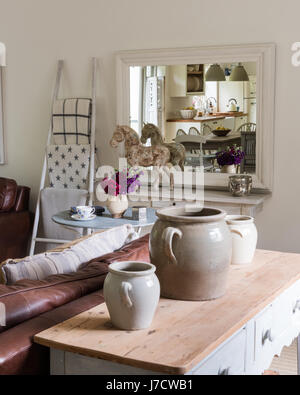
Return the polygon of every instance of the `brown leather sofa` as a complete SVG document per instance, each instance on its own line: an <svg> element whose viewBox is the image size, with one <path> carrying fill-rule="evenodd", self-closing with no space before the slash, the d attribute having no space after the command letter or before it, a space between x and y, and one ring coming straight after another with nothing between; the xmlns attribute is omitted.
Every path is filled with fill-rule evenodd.
<svg viewBox="0 0 300 395"><path fill-rule="evenodd" d="M75 273L51 276L44 281L22 280L11 286L0 285L0 303L4 303L6 310L6 327L0 327L0 375L25 374L49 374L49 349L33 343L33 336L43 330L74 316L103 302L102 289L108 266L111 262L119 260L138 260L149 261L149 254L148 245L149 239L148 235L128 244L118 251L93 260L85 264Z"/></svg>
<svg viewBox="0 0 300 395"><path fill-rule="evenodd" d="M31 229L31 221L30 214L28 210L30 193L30 188L22 186L18 186L15 180L4 178L0 178L0 262L8 258L20 258L26 256Z"/></svg>

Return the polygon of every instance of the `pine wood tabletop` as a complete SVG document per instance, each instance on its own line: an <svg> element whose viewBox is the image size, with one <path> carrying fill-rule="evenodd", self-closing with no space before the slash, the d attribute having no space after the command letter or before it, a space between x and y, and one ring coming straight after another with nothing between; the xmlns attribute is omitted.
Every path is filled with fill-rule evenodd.
<svg viewBox="0 0 300 395"><path fill-rule="evenodd" d="M141 368L164 373L177 374L185 373L194 367L271 302L286 289L300 279L300 254L283 253L271 251L257 250L254 261L251 265L243 266L231 266L227 293L221 298L213 301L197 302L161 299L151 327L145 330L135 331L122 331L112 327L107 309L104 303L78 315L35 336L35 342L42 345Z"/></svg>

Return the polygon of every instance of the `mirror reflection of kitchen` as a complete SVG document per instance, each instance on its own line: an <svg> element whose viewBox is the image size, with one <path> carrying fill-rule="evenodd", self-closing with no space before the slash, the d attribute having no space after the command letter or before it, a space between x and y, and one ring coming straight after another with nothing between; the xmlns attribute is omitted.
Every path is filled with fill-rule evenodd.
<svg viewBox="0 0 300 395"><path fill-rule="evenodd" d="M205 65L201 64L162 66L130 66L130 126L141 135L144 123L151 123L159 127L164 143L177 142L183 144L186 152L185 165L195 170L203 164L205 172L220 173L255 173L256 163L256 62L244 62L240 63L217 64ZM151 144L149 139L146 144Z"/></svg>

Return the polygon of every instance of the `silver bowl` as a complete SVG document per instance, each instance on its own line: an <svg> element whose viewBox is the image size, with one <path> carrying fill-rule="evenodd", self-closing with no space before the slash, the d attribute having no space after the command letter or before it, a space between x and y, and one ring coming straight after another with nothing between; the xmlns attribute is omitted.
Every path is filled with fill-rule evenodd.
<svg viewBox="0 0 300 395"><path fill-rule="evenodd" d="M245 196L249 195L252 189L252 177L248 175L232 175L234 176L229 176L229 180L228 187L232 195L238 197Z"/></svg>

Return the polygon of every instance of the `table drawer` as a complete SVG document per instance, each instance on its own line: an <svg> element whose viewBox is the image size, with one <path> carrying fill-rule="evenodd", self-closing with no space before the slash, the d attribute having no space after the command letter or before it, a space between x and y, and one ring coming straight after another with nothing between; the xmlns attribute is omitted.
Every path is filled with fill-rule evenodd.
<svg viewBox="0 0 300 395"><path fill-rule="evenodd" d="M217 128L218 127L219 127L223 126L224 122L223 118L222 120L215 120L211 121L208 123L209 125L213 130Z"/></svg>
<svg viewBox="0 0 300 395"><path fill-rule="evenodd" d="M280 338L285 332L289 330L292 323L293 317L293 308L295 307L295 315L297 315L297 310L295 306L297 300L297 296L293 297L293 287L292 287L281 294L272 304L272 334L274 343L277 343L280 339Z"/></svg>
<svg viewBox="0 0 300 395"><path fill-rule="evenodd" d="M272 344L274 340L273 333L274 329L272 326L272 306L268 306L261 314L259 314L256 318L254 322L255 328L255 360L259 360L263 358L263 355L269 355L272 348Z"/></svg>
<svg viewBox="0 0 300 395"><path fill-rule="evenodd" d="M156 209L173 206L180 207L184 207L190 202L184 201L176 201L170 200L168 201L153 201L152 203L152 207ZM193 202L190 203L191 205Z"/></svg>
<svg viewBox="0 0 300 395"><path fill-rule="evenodd" d="M290 291L289 296L290 303L289 304L289 309L291 316L291 323L296 326L300 331L300 281L298 281L291 287Z"/></svg>
<svg viewBox="0 0 300 395"><path fill-rule="evenodd" d="M246 341L246 328L244 328L234 335L210 357L205 361L197 368L191 373L194 375L236 375L243 374L245 370Z"/></svg>
<svg viewBox="0 0 300 395"><path fill-rule="evenodd" d="M235 120L235 125L234 129L236 130L242 125L245 123L247 123L247 116L243 116L239 117L236 117Z"/></svg>
<svg viewBox="0 0 300 395"><path fill-rule="evenodd" d="M285 335L286 332L290 331L291 325L296 325L300 330L300 282L298 281L292 286L283 292L272 304L272 333L273 341L276 345L279 341L280 343L280 338Z"/></svg>
<svg viewBox="0 0 300 395"><path fill-rule="evenodd" d="M296 334L300 331L300 282L298 282L286 290L279 296L261 313L254 319L255 335L255 352L254 359L261 369L266 369L272 361L274 354L279 353L282 348L293 332Z"/></svg>

